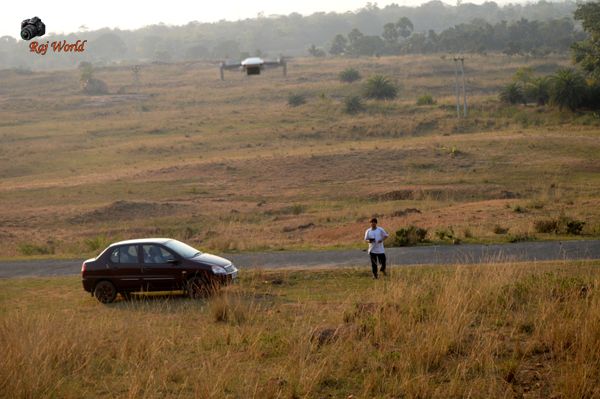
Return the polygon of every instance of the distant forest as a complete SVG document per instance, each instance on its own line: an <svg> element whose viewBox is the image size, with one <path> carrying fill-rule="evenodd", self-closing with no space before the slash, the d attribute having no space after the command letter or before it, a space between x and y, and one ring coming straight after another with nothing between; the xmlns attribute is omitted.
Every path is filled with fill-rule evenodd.
<svg viewBox="0 0 600 399"><path fill-rule="evenodd" d="M61 36L44 35L42 42L60 40L74 41L88 40L85 53L55 54L49 50L45 56L29 53L28 43L9 36L0 37L0 68L39 69L72 68L84 60L99 65L150 62L170 62L186 60L212 60L239 59L252 55L274 58L279 56L376 55L433 52L477 52L502 51L508 54L526 53L540 55L552 52L566 52L574 41L580 40L586 36L572 18L577 3L570 1L557 3L542 1L535 3L500 6L493 1L478 5L469 3L449 5L436 0L417 7L401 6L394 4L381 8L371 2L355 12L337 13L316 13L305 17L296 13L285 16L261 16L251 19L211 23L191 22L183 26L153 25L135 30L102 29L94 31L84 31Z"/></svg>

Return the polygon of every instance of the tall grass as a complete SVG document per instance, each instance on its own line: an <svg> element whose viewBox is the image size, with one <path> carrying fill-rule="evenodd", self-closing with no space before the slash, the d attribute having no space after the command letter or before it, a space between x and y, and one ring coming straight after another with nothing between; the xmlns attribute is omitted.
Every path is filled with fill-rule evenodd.
<svg viewBox="0 0 600 399"><path fill-rule="evenodd" d="M513 397L528 393L537 397L597 397L600 393L597 382L600 377L600 301L598 291L600 280L600 263L525 264L392 269L393 275L386 280L370 281L367 269L341 269L316 271L248 272L240 285L226 289L220 296L204 301L157 297L105 306L82 294L73 278L42 283L32 280L0 281L4 293L0 315L0 391L2 397L247 397L264 398L287 397L468 397ZM327 340L313 339L318 329L332 331ZM35 285L39 294L31 294Z"/></svg>

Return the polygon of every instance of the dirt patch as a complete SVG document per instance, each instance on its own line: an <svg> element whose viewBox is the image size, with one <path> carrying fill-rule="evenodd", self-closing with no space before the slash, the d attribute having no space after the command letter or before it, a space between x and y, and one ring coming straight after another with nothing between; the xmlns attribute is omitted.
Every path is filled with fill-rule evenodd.
<svg viewBox="0 0 600 399"><path fill-rule="evenodd" d="M103 95L86 97L82 97L82 100L79 105L81 107L90 107L107 106L129 102L136 101L140 101L145 100L149 98L149 94L117 94L115 95Z"/></svg>
<svg viewBox="0 0 600 399"><path fill-rule="evenodd" d="M168 215L187 207L186 205L171 203L138 202L120 201L116 201L108 206L80 215L70 218L69 222L75 224L123 220L128 220L140 218L148 218Z"/></svg>
<svg viewBox="0 0 600 399"><path fill-rule="evenodd" d="M432 200L439 201L450 200L457 201L480 200L507 199L513 199L522 197L519 193L495 189L491 188L486 190L479 187L442 187L438 188L414 189L401 189L372 195L370 199L382 201L413 200Z"/></svg>

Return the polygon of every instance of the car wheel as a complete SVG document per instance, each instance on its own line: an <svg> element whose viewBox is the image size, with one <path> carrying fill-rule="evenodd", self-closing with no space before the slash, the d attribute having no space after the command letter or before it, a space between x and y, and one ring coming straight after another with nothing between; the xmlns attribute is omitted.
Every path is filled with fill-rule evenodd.
<svg viewBox="0 0 600 399"><path fill-rule="evenodd" d="M114 301L116 297L117 293L116 287L109 281L100 281L95 287L94 291L94 295L99 302L104 303L110 303Z"/></svg>
<svg viewBox="0 0 600 399"><path fill-rule="evenodd" d="M194 277L188 281L186 289L188 296L192 299L196 299L205 298L213 294L218 288L214 283L198 277Z"/></svg>

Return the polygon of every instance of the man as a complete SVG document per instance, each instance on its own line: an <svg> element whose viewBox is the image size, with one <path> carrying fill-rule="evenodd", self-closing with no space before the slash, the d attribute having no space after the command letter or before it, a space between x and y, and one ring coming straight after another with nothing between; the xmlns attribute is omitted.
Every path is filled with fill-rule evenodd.
<svg viewBox="0 0 600 399"><path fill-rule="evenodd" d="M386 257L383 242L390 235L382 228L377 226L378 220L375 218L370 219L371 227L366 230L364 239L369 243L368 254L369 252L372 267L373 279L378 279L378 272L377 261L381 266L380 271L385 277L386 273Z"/></svg>

